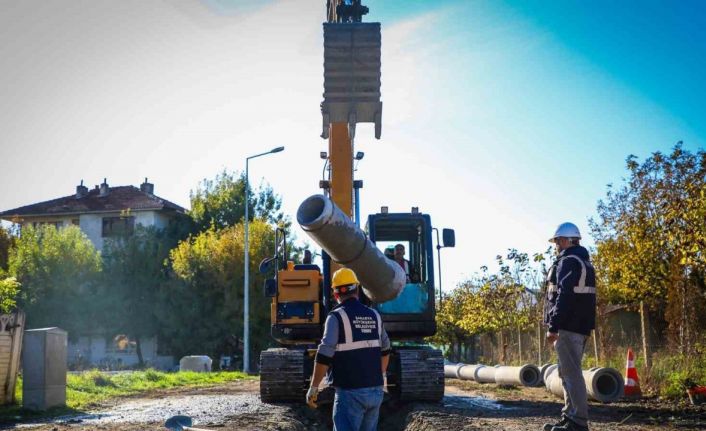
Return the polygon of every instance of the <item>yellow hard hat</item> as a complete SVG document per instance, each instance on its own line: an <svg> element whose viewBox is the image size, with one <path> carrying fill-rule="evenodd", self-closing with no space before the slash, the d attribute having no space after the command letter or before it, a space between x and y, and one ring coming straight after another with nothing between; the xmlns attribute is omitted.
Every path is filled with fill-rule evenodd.
<svg viewBox="0 0 706 431"><path fill-rule="evenodd" d="M331 286L334 291L338 291L340 287L345 286L351 286L344 290L348 290L346 291L354 290L359 282L355 273L351 269L347 268L341 268L334 273L332 279L332 284Z"/></svg>

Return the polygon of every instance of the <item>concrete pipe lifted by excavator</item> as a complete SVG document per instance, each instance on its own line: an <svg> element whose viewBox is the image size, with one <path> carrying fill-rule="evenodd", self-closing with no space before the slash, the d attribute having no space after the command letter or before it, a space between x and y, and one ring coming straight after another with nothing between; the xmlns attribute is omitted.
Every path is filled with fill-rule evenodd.
<svg viewBox="0 0 706 431"><path fill-rule="evenodd" d="M300 225L314 241L326 251L332 260L353 270L358 276L366 296L373 302L380 303L397 298L406 286L406 275L401 266L384 255L368 238L366 234L329 199L323 195L314 195L305 200L300 206L297 215L297 220Z"/></svg>
<svg viewBox="0 0 706 431"><path fill-rule="evenodd" d="M328 140L328 151L320 154L325 161L324 178L318 183L323 193L309 197L298 207L297 220L302 228L321 248L323 268L310 263L295 264L287 259L286 231L280 228L276 230L274 255L261 263L260 272L275 274L265 282L265 295L271 298L271 334L280 347L264 350L260 356L260 395L264 402L303 401L312 371L316 348L322 336L325 317L334 304L331 294L331 276L339 267L348 267L355 271L363 287L361 301L379 310L393 347L387 378L387 393L401 400L440 401L444 391L444 365L441 351L426 344L424 338L435 334L436 295L434 249L440 259L440 248L455 246L454 230L443 229L443 243L439 242L439 230L432 226L430 216L413 207L410 212L392 213L382 206L380 213L369 215L363 231L359 214L359 193L364 183L354 178L354 163L361 158L353 149L356 123L366 122L375 124L375 137L380 139L382 106L380 88L381 42L379 23L362 23L362 17L369 10L359 1L328 0L327 5L327 21L324 25L324 99L321 105L323 128L321 136ZM409 252L407 263L408 271L382 253L387 246L401 245ZM319 396L319 401L328 399L324 390ZM436 230L436 245L432 234Z"/></svg>

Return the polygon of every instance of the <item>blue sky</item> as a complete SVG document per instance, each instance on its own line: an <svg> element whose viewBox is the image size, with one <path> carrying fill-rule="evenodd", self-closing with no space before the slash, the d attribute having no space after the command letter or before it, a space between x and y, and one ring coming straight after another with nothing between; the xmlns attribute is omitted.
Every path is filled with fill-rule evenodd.
<svg viewBox="0 0 706 431"><path fill-rule="evenodd" d="M643 158L656 150L667 151L680 139L690 151L703 148L706 141L706 80L706 3L695 1L669 2L548 1L540 2L367 0L371 12L365 20L383 22L383 136L376 142L370 126L359 126L355 148L367 153L356 174L363 181L362 213L375 212L382 204L397 212L416 206L432 215L435 226L456 228L457 248L443 251L445 289L463 280L511 246L530 252L542 251L553 228L562 221L573 220L584 230L608 184L620 182L628 154ZM283 196L284 210L293 216L299 203L317 190L322 164L317 154L328 146L319 136L322 86L322 23L325 2L296 1L240 2L223 0L167 2L7 2L0 5L1 52L0 93L0 210L71 194L81 178L90 186L106 177L111 185L139 184L145 176L155 183L156 194L188 207L188 193L202 178L211 178L222 169L244 169L244 158L283 144L286 152L252 161L251 181L268 183Z"/></svg>

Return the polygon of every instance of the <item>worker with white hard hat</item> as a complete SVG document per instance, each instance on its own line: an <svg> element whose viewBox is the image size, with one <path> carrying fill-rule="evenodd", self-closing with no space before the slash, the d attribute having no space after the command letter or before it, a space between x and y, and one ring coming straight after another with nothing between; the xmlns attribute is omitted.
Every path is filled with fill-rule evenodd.
<svg viewBox="0 0 706 431"><path fill-rule="evenodd" d="M549 345L553 345L557 353L559 373L561 377L565 396L565 405L562 411L562 418L557 424L544 424L543 431L588 431L588 405L586 388L582 373L581 364L586 342L595 326L596 291L595 284L595 272L590 260L588 251L580 245L581 235L577 225L567 222L559 225L549 241L555 244L558 255L556 260L550 268L546 282L546 297L544 315L544 321L548 328L546 338Z"/></svg>

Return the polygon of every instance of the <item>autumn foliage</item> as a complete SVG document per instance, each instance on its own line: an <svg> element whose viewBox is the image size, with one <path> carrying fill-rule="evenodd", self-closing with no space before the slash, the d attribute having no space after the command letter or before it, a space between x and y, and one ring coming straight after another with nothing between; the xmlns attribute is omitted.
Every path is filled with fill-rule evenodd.
<svg viewBox="0 0 706 431"><path fill-rule="evenodd" d="M620 188L609 187L606 198L599 202L597 219L592 220L591 227L596 243L594 262L599 280L599 297L602 303L638 304L642 300L647 306L654 325L666 327L663 334L669 340L668 347L683 353L693 353L703 339L704 322L703 314L706 309L706 193L706 152L690 153L679 143L670 154L654 153L640 164L634 155L627 159L628 177Z"/></svg>

